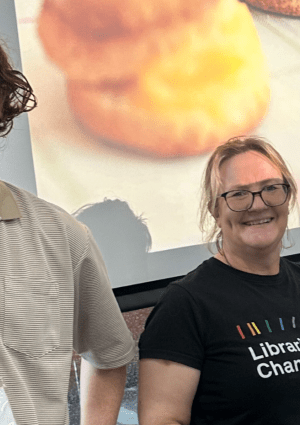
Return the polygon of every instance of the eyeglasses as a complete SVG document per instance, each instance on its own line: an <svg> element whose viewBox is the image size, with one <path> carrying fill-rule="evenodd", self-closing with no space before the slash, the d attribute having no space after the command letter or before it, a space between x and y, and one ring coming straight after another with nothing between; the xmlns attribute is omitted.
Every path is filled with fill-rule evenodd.
<svg viewBox="0 0 300 425"><path fill-rule="evenodd" d="M224 193L218 196L224 198L230 210L237 212L245 211L250 209L254 203L254 199L255 195L259 195L264 203L266 205L272 207L283 205L287 199L290 186L289 184L274 184L266 186L259 191L254 192L246 190L232 190Z"/></svg>

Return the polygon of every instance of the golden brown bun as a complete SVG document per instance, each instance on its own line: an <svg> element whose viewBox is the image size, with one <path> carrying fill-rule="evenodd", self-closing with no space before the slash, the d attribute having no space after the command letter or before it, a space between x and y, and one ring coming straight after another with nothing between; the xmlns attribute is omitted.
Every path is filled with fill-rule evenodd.
<svg viewBox="0 0 300 425"><path fill-rule="evenodd" d="M123 37L110 34L107 38L87 37L64 16L64 2L60 3L61 7L55 8L58 0L53 3L47 0L42 10L39 25L39 31L46 50L50 56L67 74L69 103L78 120L97 137L104 138L128 147L154 155L165 157L201 154L232 137L247 133L256 127L266 114L269 102L269 79L265 60L251 15L246 5L235 0L199 1L208 8L202 11L201 19L196 16L194 20L182 19L164 27L155 26L156 18L151 17L144 30L131 33L122 25ZM82 14L87 4L96 4L94 0L90 0L85 3L81 2ZM119 0L118 7L124 7L123 2ZM130 4L139 3L132 0Z"/></svg>
<svg viewBox="0 0 300 425"><path fill-rule="evenodd" d="M137 107L129 102L125 91L123 95L81 86L69 81L68 88L69 103L78 121L95 136L101 138L109 140L114 143L131 148L140 152L145 152L153 156L166 157L190 156L204 153L212 150L217 146L232 137L249 132L255 127L265 114L267 107L266 101L269 95L268 87L265 87L256 100L241 97L239 103L243 103L243 107L236 111L228 109L231 120L226 123L222 122L217 122L205 112L198 109L186 115L179 111L171 116L164 116L160 114L154 114ZM234 123L234 112L242 114Z"/></svg>
<svg viewBox="0 0 300 425"><path fill-rule="evenodd" d="M215 29L204 41L198 26L190 23L185 40L177 51L162 58L155 58L144 66L136 82L114 86L103 83L99 86L79 84L73 81L68 81L68 94L70 106L78 120L95 135L132 148L162 157L193 155L211 150L231 137L246 133L255 128L265 115L268 108L270 94L266 64L252 20L246 20L251 16L245 5L239 4L231 19L238 26L239 38L229 25L224 37L225 23L221 21L219 32Z"/></svg>
<svg viewBox="0 0 300 425"><path fill-rule="evenodd" d="M298 0L246 0L247 3L258 8L268 11L292 16L300 16L300 1Z"/></svg>
<svg viewBox="0 0 300 425"><path fill-rule="evenodd" d="M194 20L204 13L203 8L197 0L149 0L145 1L133 0L125 7L122 0L87 0L69 0L61 1L45 0L38 22L38 32L48 55L62 69L71 80L86 81L97 83L102 80L119 80L132 79L139 71L142 64L150 57L165 54L178 46L185 31L185 23L193 19ZM218 4L219 0L211 0L211 14L206 13L206 22L202 23L204 34L209 24L209 16L213 14L214 7ZM140 15L136 15L136 11L130 15L128 9L130 5L136 9L140 9ZM110 13L101 14L105 4ZM168 5L171 19L166 19ZM136 19L131 22L129 18L135 16ZM156 3L162 3L161 7L156 7ZM154 5L148 16L149 9L152 4ZM176 15L176 9L182 13ZM159 14L153 13L160 10ZM118 10L122 17L118 16ZM174 10L170 5L174 5ZM70 1L73 6L69 5Z"/></svg>
<svg viewBox="0 0 300 425"><path fill-rule="evenodd" d="M176 25L178 23L184 21L193 21L201 16L206 9L213 6L219 0L210 0L206 2L195 0L128 0L124 1L120 0L80 0L45 0L44 7L51 8L61 15L72 27L75 32L82 32L84 37L88 28L95 37L107 38L113 36L123 36L127 34L131 34L138 33L142 31L148 31L152 28L159 28Z"/></svg>

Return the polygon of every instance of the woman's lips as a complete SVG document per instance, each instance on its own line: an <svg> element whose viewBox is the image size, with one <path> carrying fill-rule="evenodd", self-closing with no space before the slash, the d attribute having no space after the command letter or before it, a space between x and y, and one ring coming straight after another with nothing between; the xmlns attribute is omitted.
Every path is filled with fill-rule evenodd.
<svg viewBox="0 0 300 425"><path fill-rule="evenodd" d="M258 225L267 224L265 223L269 223L274 219L269 217L269 218L262 219L258 219L245 222L244 224L248 226Z"/></svg>

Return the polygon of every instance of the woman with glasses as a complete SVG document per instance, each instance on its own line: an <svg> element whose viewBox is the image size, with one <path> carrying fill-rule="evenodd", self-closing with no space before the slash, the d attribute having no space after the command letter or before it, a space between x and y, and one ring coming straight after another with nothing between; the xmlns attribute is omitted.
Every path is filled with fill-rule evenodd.
<svg viewBox="0 0 300 425"><path fill-rule="evenodd" d="M141 425L230 425L294 425L300 422L300 266L280 256L282 241L287 226L289 210L295 206L297 194L296 184L282 157L270 144L259 138L234 138L217 148L210 157L204 176L203 191L201 206L201 229L207 231L208 241L216 240L217 253L181 280L171 284L150 315L139 343L140 355L139 416Z"/></svg>

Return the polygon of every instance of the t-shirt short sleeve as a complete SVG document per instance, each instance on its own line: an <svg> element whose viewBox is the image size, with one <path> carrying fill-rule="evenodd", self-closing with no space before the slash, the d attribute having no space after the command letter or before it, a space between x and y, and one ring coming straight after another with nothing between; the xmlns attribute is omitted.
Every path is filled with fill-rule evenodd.
<svg viewBox="0 0 300 425"><path fill-rule="evenodd" d="M139 353L140 359L148 358L169 360L186 365L193 368L201 370L204 354L203 344L201 340L203 331L201 324L201 317L196 303L189 292L179 284L174 283L169 285L165 293L150 314L145 324L145 329L140 338L139 345Z"/></svg>
<svg viewBox="0 0 300 425"><path fill-rule="evenodd" d="M111 287L103 259L96 243L91 234L90 230L86 228L88 236L85 250L75 270L75 301L74 324L74 335L73 344L74 348L81 356L95 367L101 369L115 368L123 366L133 360L136 352L136 345L122 315L119 307Z"/></svg>

